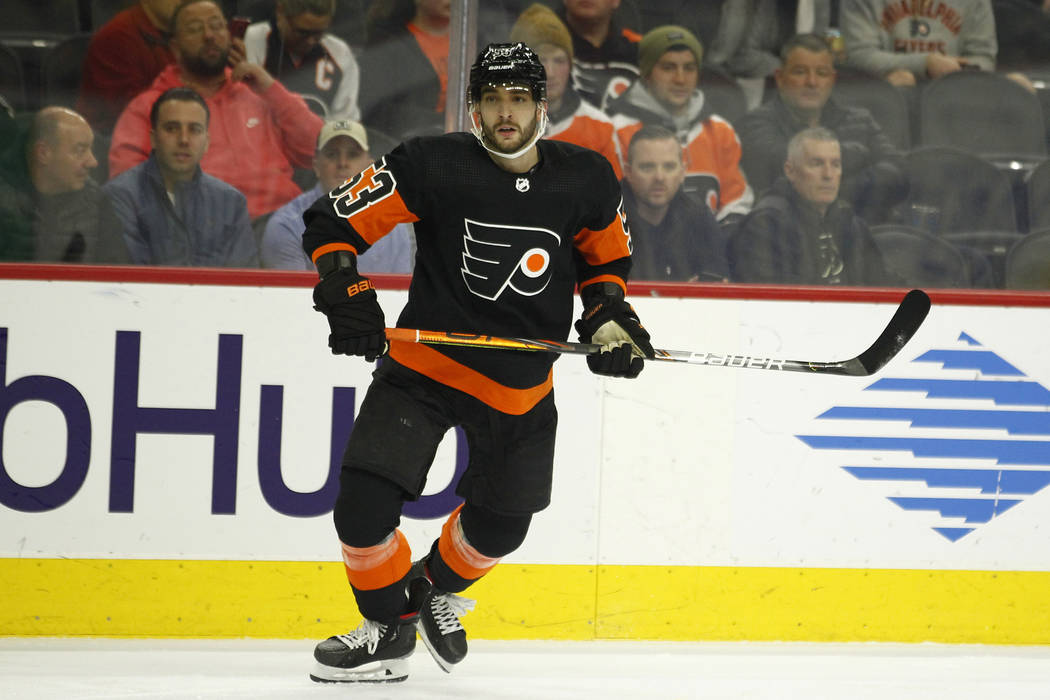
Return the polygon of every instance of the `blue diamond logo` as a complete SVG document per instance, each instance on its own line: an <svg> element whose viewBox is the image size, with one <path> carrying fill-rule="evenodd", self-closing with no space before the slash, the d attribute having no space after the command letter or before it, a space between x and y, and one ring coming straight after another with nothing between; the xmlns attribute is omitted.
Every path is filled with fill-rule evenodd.
<svg viewBox="0 0 1050 700"><path fill-rule="evenodd" d="M817 420L850 421L858 428L851 434L795 435L812 449L853 452L861 463L840 464L843 470L862 481L892 492L885 497L905 511L925 511L939 523L932 528L949 541L956 542L1050 484L1050 392L1005 359L986 348L968 334L961 333L955 347L929 350L912 361L916 376L881 377L865 388L863 405L834 406L818 416Z"/></svg>

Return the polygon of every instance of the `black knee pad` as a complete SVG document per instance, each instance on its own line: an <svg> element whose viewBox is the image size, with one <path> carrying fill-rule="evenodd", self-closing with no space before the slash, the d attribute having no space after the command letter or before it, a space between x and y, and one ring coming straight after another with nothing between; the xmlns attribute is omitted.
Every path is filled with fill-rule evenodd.
<svg viewBox="0 0 1050 700"><path fill-rule="evenodd" d="M352 547L369 547L379 543L398 527L402 508L406 495L400 486L380 476L361 470L344 467L340 474L340 487L333 514L337 533L341 542Z"/></svg>
<svg viewBox="0 0 1050 700"><path fill-rule="evenodd" d="M502 557L514 551L523 543L531 523L532 514L514 515L506 515L466 503L460 514L460 520L466 540L482 555L495 558Z"/></svg>

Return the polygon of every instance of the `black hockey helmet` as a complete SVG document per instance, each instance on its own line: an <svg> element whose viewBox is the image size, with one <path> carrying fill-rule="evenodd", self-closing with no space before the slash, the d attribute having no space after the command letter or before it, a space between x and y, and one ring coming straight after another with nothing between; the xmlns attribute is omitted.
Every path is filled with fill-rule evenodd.
<svg viewBox="0 0 1050 700"><path fill-rule="evenodd" d="M491 43L480 52L470 70L468 96L472 104L479 101L481 89L487 85L523 84L530 88L534 100L538 102L546 99L546 72L536 53L523 43Z"/></svg>

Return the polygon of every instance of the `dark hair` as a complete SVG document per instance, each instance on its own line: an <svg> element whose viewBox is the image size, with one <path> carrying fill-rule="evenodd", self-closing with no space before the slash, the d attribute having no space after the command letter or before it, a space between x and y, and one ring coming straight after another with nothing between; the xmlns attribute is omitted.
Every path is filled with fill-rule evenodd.
<svg viewBox="0 0 1050 700"><path fill-rule="evenodd" d="M672 140L678 143L678 138L674 132L663 126L656 124L647 124L638 130L632 137L627 150L627 161L632 162L636 143L645 140L663 140L667 139Z"/></svg>
<svg viewBox="0 0 1050 700"><path fill-rule="evenodd" d="M833 53L827 39L823 35L812 33L801 33L790 37L782 46L780 52L780 58L785 62L790 52L797 48L801 48L816 53Z"/></svg>
<svg viewBox="0 0 1050 700"><path fill-rule="evenodd" d="M205 125L207 126L210 121L210 111L206 102L202 96L194 90L188 87L182 86L169 88L155 100L150 111L150 123L152 128L156 130L159 111L162 104L169 101L190 101L198 103L204 110L206 117Z"/></svg>
<svg viewBox="0 0 1050 700"><path fill-rule="evenodd" d="M168 29L169 36L173 36L175 33L178 16L185 7L204 2L209 2L217 7L225 19L225 12L221 0L184 0L176 6L173 12Z"/></svg>

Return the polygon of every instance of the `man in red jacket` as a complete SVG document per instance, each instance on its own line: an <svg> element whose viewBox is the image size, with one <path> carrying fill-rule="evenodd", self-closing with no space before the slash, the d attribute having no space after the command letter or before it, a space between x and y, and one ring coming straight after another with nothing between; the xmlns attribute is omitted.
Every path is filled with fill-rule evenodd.
<svg viewBox="0 0 1050 700"><path fill-rule="evenodd" d="M293 179L294 167L309 168L323 121L311 111L302 99L281 86L262 66L242 61L232 68L227 67L231 49L231 37L221 8L211 0L201 0L178 6L173 17L171 46L176 62L160 73L149 88L132 100L121 115L114 131L109 156L111 178L147 159L151 150L149 108L166 89L182 85L192 88L205 98L212 116L209 131L210 146L200 165L205 172L234 186L246 196L250 217L257 219L272 212L302 192Z"/></svg>
<svg viewBox="0 0 1050 700"><path fill-rule="evenodd" d="M95 33L90 42L84 64L77 109L96 131L107 135L111 132L120 113L132 98L148 87L156 77L174 59L168 43L170 21L179 0L141 0L137 4L118 13Z"/></svg>

